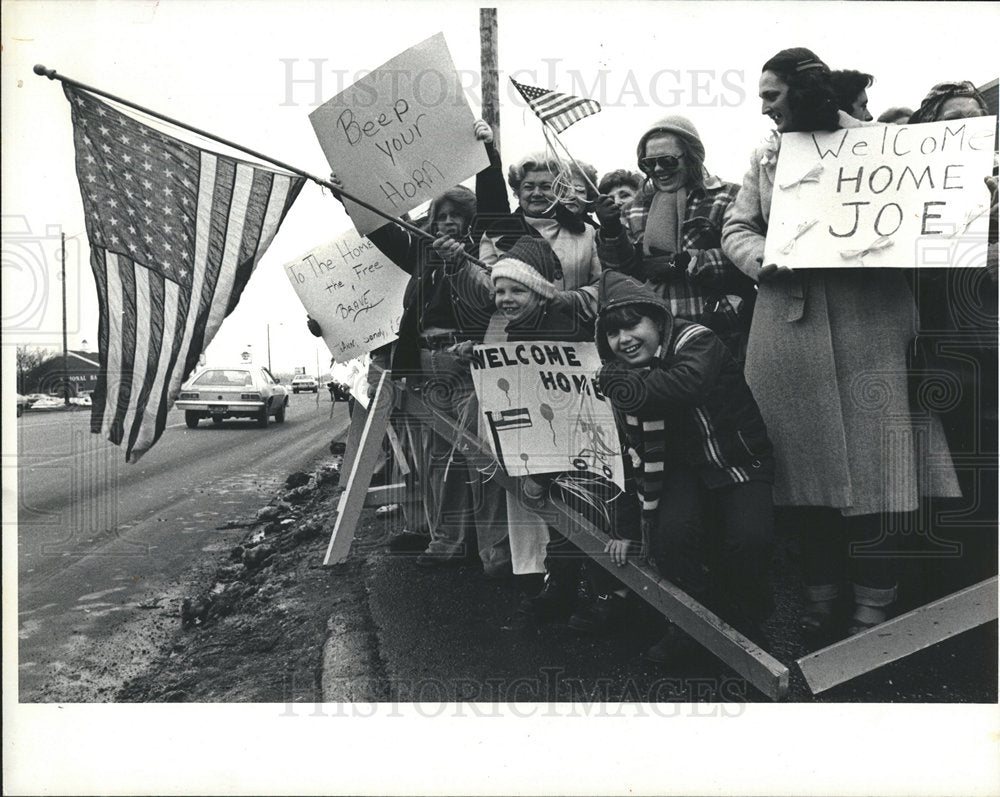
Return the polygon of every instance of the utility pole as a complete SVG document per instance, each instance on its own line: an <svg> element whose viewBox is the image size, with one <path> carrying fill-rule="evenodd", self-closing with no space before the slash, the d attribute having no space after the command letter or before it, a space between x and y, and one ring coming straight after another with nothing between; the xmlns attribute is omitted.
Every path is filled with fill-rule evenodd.
<svg viewBox="0 0 1000 797"><path fill-rule="evenodd" d="M481 67L482 89L482 119L492 127L494 138L494 146L499 154L500 150L500 115L497 29L497 8L480 8Z"/></svg>
<svg viewBox="0 0 1000 797"><path fill-rule="evenodd" d="M62 300L62 332L63 354L63 391L64 405L69 406L69 376L67 330L67 309L66 286L66 258L65 233L61 231L61 266Z"/></svg>
<svg viewBox="0 0 1000 797"><path fill-rule="evenodd" d="M266 324L267 334L267 352L268 372L271 373L271 358L270 335L270 327L269 323Z"/></svg>

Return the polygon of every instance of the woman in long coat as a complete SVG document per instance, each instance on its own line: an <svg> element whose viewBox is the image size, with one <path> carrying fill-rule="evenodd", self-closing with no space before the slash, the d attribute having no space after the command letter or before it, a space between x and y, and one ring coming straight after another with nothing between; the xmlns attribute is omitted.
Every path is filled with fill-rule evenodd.
<svg viewBox="0 0 1000 797"><path fill-rule="evenodd" d="M806 48L781 51L764 65L760 82L761 111L775 122L778 131L754 152L741 189L727 215L722 238L723 250L736 266L759 283L746 360L746 378L761 409L776 451L777 469L774 496L776 506L793 508L784 513L786 521L799 533L807 603L800 624L804 633L825 638L838 633L843 597L854 604L847 631L855 633L885 620L897 594L894 560L871 549L890 531L897 531L923 495L954 496L959 494L950 455L937 416L910 412L905 355L916 325L914 301L901 269L824 269L795 271L762 262L781 133L838 129L861 124L835 108L827 66Z"/></svg>

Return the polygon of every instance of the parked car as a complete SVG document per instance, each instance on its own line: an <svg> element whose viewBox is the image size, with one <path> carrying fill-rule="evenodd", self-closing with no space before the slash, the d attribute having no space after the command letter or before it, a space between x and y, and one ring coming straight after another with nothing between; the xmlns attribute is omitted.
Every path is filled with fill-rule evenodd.
<svg viewBox="0 0 1000 797"><path fill-rule="evenodd" d="M291 382L293 393L306 392L318 393L318 383L317 379L310 376L295 376Z"/></svg>
<svg viewBox="0 0 1000 797"><path fill-rule="evenodd" d="M56 409L65 407L65 399L49 396L43 396L30 404L31 410L43 410Z"/></svg>
<svg viewBox="0 0 1000 797"><path fill-rule="evenodd" d="M227 418L255 418L259 426L266 427L272 415L277 423L284 422L289 401L288 389L275 379L265 367L236 365L224 367L204 367L183 385L175 407L184 411L186 425L195 429L202 418L211 418L214 424L220 424Z"/></svg>

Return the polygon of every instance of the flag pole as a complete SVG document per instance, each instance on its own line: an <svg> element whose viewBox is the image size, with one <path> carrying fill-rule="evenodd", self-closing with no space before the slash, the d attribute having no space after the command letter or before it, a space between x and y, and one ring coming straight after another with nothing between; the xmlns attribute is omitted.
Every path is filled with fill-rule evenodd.
<svg viewBox="0 0 1000 797"><path fill-rule="evenodd" d="M125 99L59 74L55 69L49 69L39 63L32 68L35 74L53 80L57 80L111 100L133 109L234 149L238 150L316 183L330 190L338 199L345 198L407 230L420 238L434 242L435 236L416 226L391 215L339 188L329 181L272 157L142 106ZM485 268L485 264L469 255L464 255L467 259Z"/></svg>
<svg viewBox="0 0 1000 797"><path fill-rule="evenodd" d="M594 190L599 195L600 193L598 187L593 183L585 171L576 160L559 137L557 132L546 120L542 120L543 127L545 132L551 135L560 146L563 151L586 181Z"/></svg>

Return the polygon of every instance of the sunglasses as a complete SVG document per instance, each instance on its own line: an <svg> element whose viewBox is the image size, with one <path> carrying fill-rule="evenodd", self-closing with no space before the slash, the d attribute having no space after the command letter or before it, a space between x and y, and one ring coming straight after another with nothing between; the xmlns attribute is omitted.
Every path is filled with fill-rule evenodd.
<svg viewBox="0 0 1000 797"><path fill-rule="evenodd" d="M638 166L644 173L651 174L658 168L662 171L669 172L675 171L680 167L680 163L682 156L666 156L641 158L638 162Z"/></svg>

